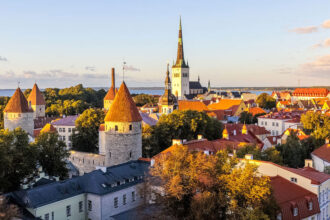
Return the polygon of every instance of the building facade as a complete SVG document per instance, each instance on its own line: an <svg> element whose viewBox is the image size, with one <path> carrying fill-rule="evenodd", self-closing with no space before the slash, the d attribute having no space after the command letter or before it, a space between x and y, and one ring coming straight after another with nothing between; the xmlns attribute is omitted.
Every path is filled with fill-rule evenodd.
<svg viewBox="0 0 330 220"><path fill-rule="evenodd" d="M169 65L167 65L167 69L165 81L165 89L164 94L160 97L159 102L159 112L163 114L167 114L171 113L176 109L178 108L178 105L176 97L172 94L171 87L171 82L169 74Z"/></svg>
<svg viewBox="0 0 330 220"><path fill-rule="evenodd" d="M64 118L56 120L51 123L56 129L59 135L59 139L65 142L67 149L71 149L72 145L72 135L75 131L76 125L75 127L75 122L79 115L74 115L70 116L65 116Z"/></svg>
<svg viewBox="0 0 330 220"><path fill-rule="evenodd" d="M34 118L46 117L45 116L45 109L46 103L44 99L43 95L39 89L36 83L35 83L29 96L27 100L30 108L32 108L34 113Z"/></svg>

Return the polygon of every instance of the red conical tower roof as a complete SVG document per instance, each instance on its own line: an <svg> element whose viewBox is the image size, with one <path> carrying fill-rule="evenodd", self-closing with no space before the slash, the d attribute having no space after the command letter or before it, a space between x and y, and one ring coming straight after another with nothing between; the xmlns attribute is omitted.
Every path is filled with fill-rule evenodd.
<svg viewBox="0 0 330 220"><path fill-rule="evenodd" d="M21 113L29 112L33 111L29 108L28 103L25 97L20 88L17 88L14 94L9 101L4 110L4 112L17 113Z"/></svg>
<svg viewBox="0 0 330 220"><path fill-rule="evenodd" d="M111 86L108 91L105 97L104 96L104 100L114 100L115 98L116 91L115 86L115 70L116 69L112 68L112 82Z"/></svg>
<svg viewBox="0 0 330 220"><path fill-rule="evenodd" d="M125 83L124 81L121 85L111 106L105 117L105 121L110 122L135 122L142 121L141 115L140 114L135 104Z"/></svg>
<svg viewBox="0 0 330 220"><path fill-rule="evenodd" d="M31 105L46 105L46 103L43 96L36 83L35 83L31 92L28 98L28 103L31 103Z"/></svg>

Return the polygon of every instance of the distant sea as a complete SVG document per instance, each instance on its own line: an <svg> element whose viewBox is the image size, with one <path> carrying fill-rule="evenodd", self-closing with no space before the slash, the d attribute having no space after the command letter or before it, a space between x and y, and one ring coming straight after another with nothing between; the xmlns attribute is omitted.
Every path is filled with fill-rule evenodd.
<svg viewBox="0 0 330 220"><path fill-rule="evenodd" d="M152 89L154 88L130 88L130 93L133 94L140 94L145 93L143 94L157 95L161 95L164 93L164 89L162 88ZM15 91L15 89L0 89L0 96L9 96L9 97L13 95ZM249 92L254 93L258 95L262 93L266 93L271 94L272 92L273 91L259 90L249 90ZM101 88L93 88L97 90ZM103 88L106 90L107 90L107 88ZM21 90L24 91L24 89ZM42 88L41 91L43 90Z"/></svg>

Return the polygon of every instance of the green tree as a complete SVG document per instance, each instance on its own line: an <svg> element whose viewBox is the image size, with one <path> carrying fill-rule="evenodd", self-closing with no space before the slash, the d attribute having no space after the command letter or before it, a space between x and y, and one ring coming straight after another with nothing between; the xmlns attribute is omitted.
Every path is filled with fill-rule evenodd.
<svg viewBox="0 0 330 220"><path fill-rule="evenodd" d="M68 170L66 167L66 161L69 155L69 153L64 142L59 140L57 133L53 132L46 132L40 134L36 139L34 145L38 149L39 153L39 162L43 169L48 175L53 176L59 176L62 180L68 176Z"/></svg>
<svg viewBox="0 0 330 220"><path fill-rule="evenodd" d="M270 96L270 95L266 93L263 93L261 94L257 97L256 102L259 106L259 107L267 109L275 108L276 106L276 100Z"/></svg>
<svg viewBox="0 0 330 220"><path fill-rule="evenodd" d="M77 119L75 123L76 123L76 129L73 135L72 136L72 143L73 147L71 147L75 150L87 152L97 152L98 146L98 131L101 124L104 123L104 119L105 115L103 111L99 109L92 109L92 108L84 111Z"/></svg>
<svg viewBox="0 0 330 220"><path fill-rule="evenodd" d="M146 104L156 104L158 103L158 99L153 96L154 95L143 94L140 94L136 95L132 95L134 101L137 106L142 106Z"/></svg>
<svg viewBox="0 0 330 220"><path fill-rule="evenodd" d="M3 111L5 108L9 100L9 97L0 97L0 129L3 129L4 127L4 120Z"/></svg>
<svg viewBox="0 0 330 220"><path fill-rule="evenodd" d="M323 114L320 112L307 112L301 116L301 123L303 124L304 130L307 133L312 135L315 139L319 140L318 146L324 144L324 140L327 138L330 138L330 116Z"/></svg>
<svg viewBox="0 0 330 220"><path fill-rule="evenodd" d="M20 128L16 128L14 131L4 130L0 130L0 157L1 161L0 166L0 192L6 192L16 190L18 189L24 178L29 177L34 171L35 173L38 156L38 152L37 148L30 145L28 136L26 132Z"/></svg>
<svg viewBox="0 0 330 220"><path fill-rule="evenodd" d="M245 124L250 124L254 123L253 121L253 117L251 113L244 111L240 114L239 122L240 120L240 123Z"/></svg>
<svg viewBox="0 0 330 220"><path fill-rule="evenodd" d="M158 122L155 126L151 127L144 131L143 138L143 143L145 144L142 149L149 149L149 152L144 152L144 155L152 156L160 152L170 146L172 142L172 139L185 139L189 140L196 139L199 134L210 140L221 138L223 126L222 123L215 119L210 117L206 114L207 113L189 110L183 111L175 110L170 114L166 115L162 115Z"/></svg>

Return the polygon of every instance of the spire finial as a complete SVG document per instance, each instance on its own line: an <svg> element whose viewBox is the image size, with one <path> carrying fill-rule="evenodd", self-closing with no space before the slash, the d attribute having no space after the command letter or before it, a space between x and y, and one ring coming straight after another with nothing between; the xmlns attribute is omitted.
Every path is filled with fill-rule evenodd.
<svg viewBox="0 0 330 220"><path fill-rule="evenodd" d="M180 30L182 30L181 19L181 14L180 16L179 29Z"/></svg>

